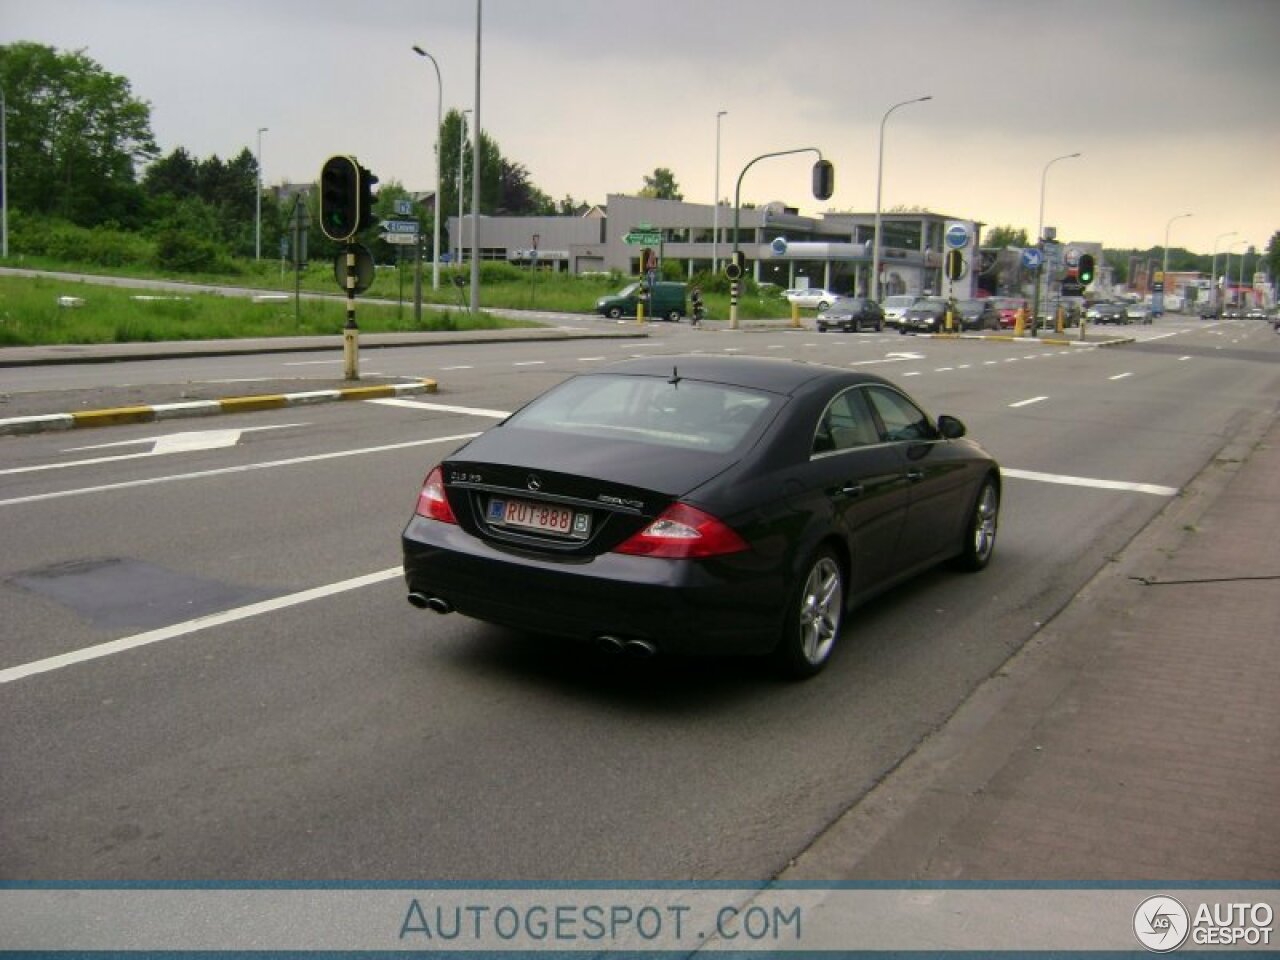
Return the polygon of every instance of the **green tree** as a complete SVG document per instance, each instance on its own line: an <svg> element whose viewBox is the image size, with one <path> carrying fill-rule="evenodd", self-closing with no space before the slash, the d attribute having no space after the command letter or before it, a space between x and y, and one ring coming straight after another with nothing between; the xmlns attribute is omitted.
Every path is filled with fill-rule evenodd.
<svg viewBox="0 0 1280 960"><path fill-rule="evenodd" d="M1265 250L1264 257L1264 263L1273 283L1280 282L1280 231L1276 231L1271 237Z"/></svg>
<svg viewBox="0 0 1280 960"><path fill-rule="evenodd" d="M127 79L107 72L81 50L64 54L50 47L26 41L0 47L0 81L7 99L8 181L13 207L33 214L56 215L86 226L109 222L136 226L141 205L135 167L158 154L150 124L150 105L134 97Z"/></svg>
<svg viewBox="0 0 1280 960"><path fill-rule="evenodd" d="M652 174L644 177L644 186L639 195L643 197L677 201L683 201L683 195L680 191L673 173L670 169L658 167Z"/></svg>
<svg viewBox="0 0 1280 960"><path fill-rule="evenodd" d="M1016 229L1009 225L995 227L985 233L983 246L999 248L1012 247L1021 248L1029 246L1028 236L1025 229Z"/></svg>

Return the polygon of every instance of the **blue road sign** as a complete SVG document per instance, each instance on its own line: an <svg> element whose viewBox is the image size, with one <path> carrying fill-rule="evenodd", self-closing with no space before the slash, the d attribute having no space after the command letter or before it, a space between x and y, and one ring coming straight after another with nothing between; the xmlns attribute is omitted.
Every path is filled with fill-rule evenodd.
<svg viewBox="0 0 1280 960"><path fill-rule="evenodd" d="M954 223L947 228L944 237L944 241L947 247L953 249L959 249L963 248L968 244L970 237L969 229L964 224Z"/></svg>
<svg viewBox="0 0 1280 960"><path fill-rule="evenodd" d="M1043 260L1043 255L1038 249L1032 248L1025 248L1022 252L1022 262L1023 266L1029 269L1035 269L1039 267Z"/></svg>

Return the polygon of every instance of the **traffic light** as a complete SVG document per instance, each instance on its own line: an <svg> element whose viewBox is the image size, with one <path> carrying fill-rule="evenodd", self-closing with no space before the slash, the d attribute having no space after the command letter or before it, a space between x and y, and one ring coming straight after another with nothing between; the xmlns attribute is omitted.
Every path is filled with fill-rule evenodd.
<svg viewBox="0 0 1280 960"><path fill-rule="evenodd" d="M834 169L832 163L821 158L814 165L812 175L813 196L819 200L828 200L834 193Z"/></svg>
<svg viewBox="0 0 1280 960"><path fill-rule="evenodd" d="M351 239L362 226L362 207L367 187L362 187L361 169L355 159L349 156L332 156L324 163L320 178L320 226L325 235L335 241L346 241Z"/></svg>
<svg viewBox="0 0 1280 960"><path fill-rule="evenodd" d="M1087 285L1093 281L1095 268L1095 261L1093 256L1089 254L1083 254L1079 259L1077 268L1078 272L1078 278L1080 283Z"/></svg>
<svg viewBox="0 0 1280 960"><path fill-rule="evenodd" d="M744 271L745 261L745 254L742 250L737 250L732 253L732 258L725 266L725 274L728 279L736 281L742 277Z"/></svg>
<svg viewBox="0 0 1280 960"><path fill-rule="evenodd" d="M946 252L945 263L945 272L947 279L954 281L958 280L964 275L965 265L963 257L960 250L953 249Z"/></svg>

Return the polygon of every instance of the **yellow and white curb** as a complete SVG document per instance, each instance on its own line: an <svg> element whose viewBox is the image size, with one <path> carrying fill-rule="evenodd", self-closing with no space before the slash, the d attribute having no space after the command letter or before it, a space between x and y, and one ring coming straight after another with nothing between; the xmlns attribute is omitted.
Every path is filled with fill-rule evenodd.
<svg viewBox="0 0 1280 960"><path fill-rule="evenodd" d="M336 401L359 401L437 392L437 381L426 378L403 383L279 394L251 395L208 400L187 401L163 404L129 406L86 411L0 419L0 436L147 422L180 418L265 410Z"/></svg>

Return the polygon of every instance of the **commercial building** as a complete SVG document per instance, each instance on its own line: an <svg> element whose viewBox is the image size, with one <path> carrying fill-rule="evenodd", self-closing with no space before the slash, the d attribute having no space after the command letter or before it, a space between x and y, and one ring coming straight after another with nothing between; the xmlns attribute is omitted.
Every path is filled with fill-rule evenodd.
<svg viewBox="0 0 1280 960"><path fill-rule="evenodd" d="M463 251L470 255L473 229L477 229L480 259L530 263L574 273L615 272L628 276L638 274L642 246L627 242L628 234L657 234L657 254L664 263L676 262L684 275L721 268L736 245L744 252L748 270L757 282L783 287L818 286L848 294L864 294L869 291L875 216L871 213L826 213L817 217L804 216L781 202L739 209L702 204L611 194L604 207L595 207L582 217L463 217L461 235ZM976 264L981 223L929 212L901 213L882 213L881 295L949 292L942 274L945 249L960 248L968 263ZM972 269L949 290L957 297L972 296L975 286ZM449 237L459 237L457 216L448 220Z"/></svg>

